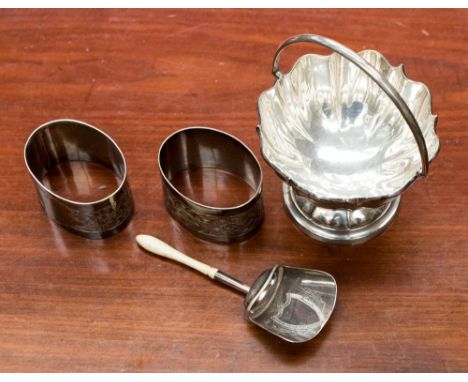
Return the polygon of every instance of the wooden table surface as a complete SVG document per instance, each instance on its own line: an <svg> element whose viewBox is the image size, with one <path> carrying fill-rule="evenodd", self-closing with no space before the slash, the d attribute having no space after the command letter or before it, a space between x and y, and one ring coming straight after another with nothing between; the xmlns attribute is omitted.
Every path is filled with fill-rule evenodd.
<svg viewBox="0 0 468 382"><path fill-rule="evenodd" d="M468 126L468 10L226 10L222 11L148 10L4 10L0 12L0 121L1 127L0 176L0 371L468 371ZM266 218L260 232L244 243L220 246L197 239L173 222L164 208L156 157L157 148L168 134L186 126L210 126L232 133L250 146L259 158L256 103L259 93L272 85L271 60L278 44L291 35L307 32L333 37L357 51L367 48L380 50L394 66L404 62L408 77L425 82L432 92L442 150L430 168L430 177L418 181L405 192L399 214L390 229L378 238L357 247L328 247L308 238L293 225L282 206L281 181L262 159ZM93 241L76 236L52 224L40 209L37 196L23 161L23 146L32 129L49 120L66 117L84 120L106 131L118 142L126 157L137 211L130 225L115 237ZM340 290L335 313L322 333L313 341L300 345L284 343L243 320L242 297L179 265L150 256L138 248L133 237L142 232L156 235L175 246L250 283L262 271L277 263L326 270L335 276ZM282 65L287 68L304 52L327 52L321 48L304 45L288 48Z"/></svg>

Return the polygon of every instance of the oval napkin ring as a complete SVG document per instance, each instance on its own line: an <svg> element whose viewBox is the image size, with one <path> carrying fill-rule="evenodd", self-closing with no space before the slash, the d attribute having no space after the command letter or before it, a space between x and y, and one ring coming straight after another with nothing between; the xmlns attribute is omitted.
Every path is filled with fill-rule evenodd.
<svg viewBox="0 0 468 382"><path fill-rule="evenodd" d="M263 220L264 212L262 194L262 171L259 163L250 149L243 143L231 135L215 129L203 127L190 127L178 131L169 136L161 145L158 157L166 208L172 217L184 227L197 236L206 240L219 243L229 243L245 240L259 228ZM208 168L222 170L240 177L253 189L255 194L247 196L244 203L230 207L214 207L197 202L181 192L173 183L174 178L181 172L201 168Z"/></svg>
<svg viewBox="0 0 468 382"><path fill-rule="evenodd" d="M120 149L110 136L93 126L77 120L63 119L48 122L38 127L30 136L25 145L24 154L26 165L32 177L39 196L40 202L45 212L51 220L70 231L90 239L100 239L115 234L127 226L133 216L134 208L133 199L127 179L127 170L124 155ZM79 202L65 198L55 193L43 183L43 177L50 169L64 161L90 161L101 164L113 171L120 181L118 187L109 195L101 199L90 202Z"/></svg>

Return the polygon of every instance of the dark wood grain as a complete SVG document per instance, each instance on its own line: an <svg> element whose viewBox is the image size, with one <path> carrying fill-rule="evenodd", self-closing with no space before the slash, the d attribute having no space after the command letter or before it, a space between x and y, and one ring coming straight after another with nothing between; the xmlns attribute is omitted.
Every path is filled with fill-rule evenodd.
<svg viewBox="0 0 468 382"><path fill-rule="evenodd" d="M0 10L0 118L2 138L0 156L0 371L468 371L468 160L468 11L462 10L236 10L215 11L155 10L63 10ZM289 36L308 31L339 40L355 50L378 49L395 65L403 63L410 78L425 82L432 91L434 112L439 115L438 133L443 148L431 167L429 177L414 184L404 195L399 215L388 232L367 244L350 248L328 247L310 239L297 230L286 215L281 198L281 181L262 159L266 219L260 231L248 241L232 245L216 245L198 240L175 224L164 209L156 158L157 148L168 134L185 126L208 125L236 135L259 155L256 106L258 94L272 84L271 61L277 45ZM125 153L137 211L129 227L116 236L102 241L85 240L51 224L42 211L23 161L23 144L33 128L49 120L66 117L84 120L110 133ZM138 233L151 233L187 252L250 283L263 270L277 263L322 269L335 275L339 286L337 309L328 325L316 340L299 346L283 343L243 320L242 297L178 265L148 255L138 248L133 237ZM285 51L282 64L286 68L305 52L326 52L320 48L302 45Z"/></svg>

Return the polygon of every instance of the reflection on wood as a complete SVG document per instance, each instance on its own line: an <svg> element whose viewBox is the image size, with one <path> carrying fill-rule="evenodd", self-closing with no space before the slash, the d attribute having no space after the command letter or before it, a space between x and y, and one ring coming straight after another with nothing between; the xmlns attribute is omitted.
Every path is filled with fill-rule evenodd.
<svg viewBox="0 0 468 382"><path fill-rule="evenodd" d="M233 207L247 202L251 197L255 195L255 191L241 178L228 172L222 170L211 168L199 168L197 169L185 170L180 172L171 180L173 185L182 193L196 202L213 207Z"/></svg>
<svg viewBox="0 0 468 382"><path fill-rule="evenodd" d="M119 184L119 179L114 175L113 171L99 164L85 161L69 161L62 162L48 171L43 179L43 184L55 193L63 197L74 201L83 202L92 202L106 197L116 190Z"/></svg>

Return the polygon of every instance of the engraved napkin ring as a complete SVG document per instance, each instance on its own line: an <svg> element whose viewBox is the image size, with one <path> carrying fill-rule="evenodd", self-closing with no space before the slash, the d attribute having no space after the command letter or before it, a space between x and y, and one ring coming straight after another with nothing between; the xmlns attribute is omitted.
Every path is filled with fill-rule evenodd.
<svg viewBox="0 0 468 382"><path fill-rule="evenodd" d="M159 151L159 166L161 174L166 207L171 216L184 227L197 236L208 241L223 243L230 243L245 240L257 230L263 221L264 213L262 194L262 173L259 163L250 149L239 140L231 135L215 129L200 127L190 127L178 131L169 136L162 144ZM253 196L247 197L244 203L230 207L213 207L195 201L180 191L173 183L175 176L181 172L200 168L207 168L223 170L240 177L254 190Z"/></svg>
<svg viewBox="0 0 468 382"><path fill-rule="evenodd" d="M134 211L134 204L127 178L127 171L125 159L121 150L110 136L93 126L83 122L67 119L61 119L48 122L38 127L30 136L25 145L24 154L26 165L32 177L39 196L40 202L45 212L51 220L70 231L90 239L99 239L113 235L125 228L131 219ZM91 161L103 165L112 170L119 180L119 185L112 193L101 199L90 202L79 202L65 198L55 193L43 183L43 177L53 167L64 161Z"/></svg>

